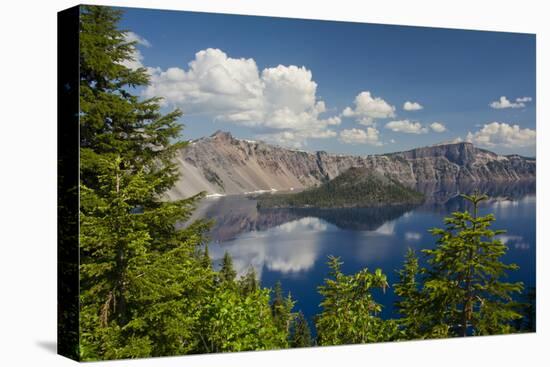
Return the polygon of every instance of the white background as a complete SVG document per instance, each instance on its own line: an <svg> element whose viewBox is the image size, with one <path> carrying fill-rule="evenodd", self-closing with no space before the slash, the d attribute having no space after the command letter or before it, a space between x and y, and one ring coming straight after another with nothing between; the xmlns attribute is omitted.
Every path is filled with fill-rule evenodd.
<svg viewBox="0 0 550 367"><path fill-rule="evenodd" d="M73 1L57 0L53 1L3 0L0 4L0 107L0 366L63 366L75 363L55 354L56 330L56 12L77 4ZM483 1L479 0L435 1L363 1L233 0L130 0L105 2L91 1L86 3L114 5L338 20L537 33L537 159L538 163L537 224L537 277L538 313L537 334L418 342L387 343L374 345L319 348L300 350L196 356L98 363L107 366L217 366L292 366L385 365L458 366L500 366L547 365L550 359L548 317L550 310L548 295L549 281L549 236L543 225L550 223L548 193L548 126L549 121L550 28L545 1Z"/></svg>

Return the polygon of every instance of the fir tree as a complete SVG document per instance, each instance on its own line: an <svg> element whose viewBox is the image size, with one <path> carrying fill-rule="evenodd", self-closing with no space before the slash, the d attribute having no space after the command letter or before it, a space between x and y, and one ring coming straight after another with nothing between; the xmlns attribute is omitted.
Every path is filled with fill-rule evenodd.
<svg viewBox="0 0 550 367"><path fill-rule="evenodd" d="M242 294L246 296L246 295L254 293L259 287L259 283L256 274L256 272L253 266L250 266L247 272L239 281L239 288Z"/></svg>
<svg viewBox="0 0 550 367"><path fill-rule="evenodd" d="M290 343L291 347L296 348L308 347L312 345L311 332L307 321L304 316L304 314L300 311L297 315L292 324L292 328L291 341Z"/></svg>
<svg viewBox="0 0 550 367"><path fill-rule="evenodd" d="M290 292L286 298L283 295L282 285L280 281L275 284L273 301L271 305L274 321L278 329L286 333L290 333L290 323L294 316L292 312L295 303L292 299Z"/></svg>
<svg viewBox="0 0 550 367"><path fill-rule="evenodd" d="M231 255L227 252L225 252L222 261L221 267L218 273L218 278L221 283L229 284L233 283L236 277L236 272L233 267L233 263Z"/></svg>
<svg viewBox="0 0 550 367"><path fill-rule="evenodd" d="M204 251L202 252L201 261L202 265L206 268L208 269L212 269L212 260L211 262L209 251L208 244L205 244Z"/></svg>
<svg viewBox="0 0 550 367"><path fill-rule="evenodd" d="M325 279L325 284L319 287L319 293L324 297L321 303L322 311L317 317L315 322L318 335L318 344L322 346L332 345L377 342L395 340L397 333L397 324L393 321L384 321L378 315L383 307L375 301L372 295L372 289L377 288L384 290L388 287L387 278L379 268L372 274L366 268L353 275L345 275L341 270L342 262L336 257L330 256L328 263L331 270L330 278Z"/></svg>
<svg viewBox="0 0 550 367"><path fill-rule="evenodd" d="M422 333L421 330L424 324L424 320L419 312L419 304L423 301L422 296L419 290L419 283L420 271L419 262L414 250L409 248L406 255L403 268L398 271L399 278L399 282L394 285L394 292L399 298L395 306L401 317L398 322L407 339L413 339L421 337Z"/></svg>
<svg viewBox="0 0 550 367"><path fill-rule="evenodd" d="M497 236L505 231L490 228L495 219L493 214L478 216L479 204L489 197L476 193L472 195L462 195L472 205L472 211L456 212L445 220L446 228L432 228L431 233L438 238L436 248L424 250L430 268L424 271L427 275L424 284L424 291L427 301L423 305L423 313L430 316L432 326L437 328L447 326L451 335L463 336L472 335L488 335L513 332L512 321L522 316L515 310L516 304L511 296L522 291L523 285L519 282L513 283L502 281L508 271L518 269L517 265L503 263L500 259L508 249Z"/></svg>

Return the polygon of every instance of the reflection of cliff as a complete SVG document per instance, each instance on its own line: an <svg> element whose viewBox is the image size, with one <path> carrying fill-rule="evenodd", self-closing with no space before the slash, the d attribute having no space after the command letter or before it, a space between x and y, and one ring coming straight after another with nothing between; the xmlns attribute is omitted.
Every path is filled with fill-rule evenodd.
<svg viewBox="0 0 550 367"><path fill-rule="evenodd" d="M420 208L420 210L434 211L446 214L453 211L461 211L466 209L465 202L459 194L470 194L477 190L481 193L487 194L490 198L489 202L505 200L519 200L525 197L536 193L536 183L533 179L514 182L480 182L476 183L470 182L439 182L423 183L415 185L415 189L425 194L425 203Z"/></svg>
<svg viewBox="0 0 550 367"><path fill-rule="evenodd" d="M214 220L214 225L210 233L211 238L215 241L227 241L233 239L240 233L255 231L261 231L301 218L298 214L285 211L274 211L263 213L259 213L256 208L256 201L247 198L243 196L229 196L215 199L208 199L203 201L202 204L196 212L193 218L208 218Z"/></svg>

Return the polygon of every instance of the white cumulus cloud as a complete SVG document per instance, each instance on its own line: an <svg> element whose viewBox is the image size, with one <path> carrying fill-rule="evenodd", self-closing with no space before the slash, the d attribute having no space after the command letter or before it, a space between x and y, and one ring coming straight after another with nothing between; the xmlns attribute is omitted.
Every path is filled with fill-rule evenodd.
<svg viewBox="0 0 550 367"><path fill-rule="evenodd" d="M147 47L151 47L151 43L148 40L132 31L129 31L124 33L125 42L129 43L130 42L135 42L140 45Z"/></svg>
<svg viewBox="0 0 550 367"><path fill-rule="evenodd" d="M369 144L378 146L382 144L379 140L379 132L376 128L372 127L367 127L366 130L356 128L341 130L339 140L344 143L351 144Z"/></svg>
<svg viewBox="0 0 550 367"><path fill-rule="evenodd" d="M259 139L270 143L284 146L294 148L300 148L304 147L305 143L308 138L314 138L321 139L330 138L338 136L336 132L332 130L327 130L323 131L312 131L308 132L304 131L285 131L256 135Z"/></svg>
<svg viewBox="0 0 550 367"><path fill-rule="evenodd" d="M135 70L139 68L144 67L143 62L143 56L140 51L136 46L137 45L147 47L151 47L151 43L147 40L141 36L135 33L130 31L124 33L124 43L137 42L132 48L132 60L125 60L122 62L120 64L130 69Z"/></svg>
<svg viewBox="0 0 550 367"><path fill-rule="evenodd" d="M301 145L309 138L325 138L337 135L329 127L339 125L341 121L340 116L322 117L327 110L324 102L316 97L317 83L313 80L311 71L304 67L279 65L271 68L265 68L260 72L254 59L236 58L229 57L223 50L209 48L196 53L195 58L188 65L187 70L177 67L165 69L151 69L151 84L144 92L146 97L159 96L163 97L166 103L179 107L187 114L203 114L211 116L217 120L257 128L262 131L269 130L274 132L262 135L266 140L277 141L281 144L294 146Z"/></svg>
<svg viewBox="0 0 550 367"><path fill-rule="evenodd" d="M406 119L402 120L391 121L386 124L385 127L395 132L407 133L412 134L422 134L428 132L428 128L424 127L421 123L417 122L413 122Z"/></svg>
<svg viewBox="0 0 550 367"><path fill-rule="evenodd" d="M498 101L494 101L489 104L491 108L497 109L516 108L520 108L525 107L525 102L530 102L532 98L528 97L525 97L517 98L515 102L510 101L506 96L501 96L499 100Z"/></svg>
<svg viewBox="0 0 550 367"><path fill-rule="evenodd" d="M430 124L430 128L435 132L437 133L441 133L446 131L446 129L445 125L439 122L432 122L434 123Z"/></svg>
<svg viewBox="0 0 550 367"><path fill-rule="evenodd" d="M391 118L395 116L395 107L391 105L381 98L372 96L370 91L363 91L356 96L354 102L355 107L353 108L348 106L343 111L342 115L345 117L355 117L360 124L367 126L373 125L375 119Z"/></svg>
<svg viewBox="0 0 550 367"><path fill-rule="evenodd" d="M466 141L471 142L477 145L490 148L498 146L499 147L516 148L534 146L536 142L536 131L528 128L521 128L518 124L512 125L505 123L493 122L485 125L475 133L468 132Z"/></svg>
<svg viewBox="0 0 550 367"><path fill-rule="evenodd" d="M423 109L423 106L417 102L414 102L406 101L403 106L403 109L407 111L415 111Z"/></svg>

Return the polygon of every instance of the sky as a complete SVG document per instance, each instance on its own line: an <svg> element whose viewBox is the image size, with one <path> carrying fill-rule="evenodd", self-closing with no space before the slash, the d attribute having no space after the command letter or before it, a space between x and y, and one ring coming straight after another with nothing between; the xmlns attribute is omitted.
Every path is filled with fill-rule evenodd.
<svg viewBox="0 0 550 367"><path fill-rule="evenodd" d="M445 142L466 141L498 153L535 156L536 124L536 36L525 34L293 19L123 8L124 12L120 27L126 31L128 41L137 41L134 61L126 63L129 68L146 67L151 77L151 85L136 91L144 98L155 96L163 97L163 110L182 109L183 138L194 139L209 135L218 130L228 131L238 138L263 141L291 148L311 151L318 150L344 154L374 154L398 151Z"/></svg>

